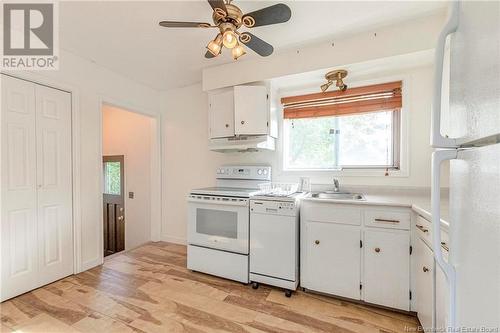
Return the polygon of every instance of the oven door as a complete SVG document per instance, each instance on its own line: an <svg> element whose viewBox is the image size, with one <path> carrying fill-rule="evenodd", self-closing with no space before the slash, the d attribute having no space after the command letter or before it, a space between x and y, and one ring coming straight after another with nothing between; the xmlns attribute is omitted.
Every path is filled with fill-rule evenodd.
<svg viewBox="0 0 500 333"><path fill-rule="evenodd" d="M188 200L188 244L195 245L244 254L249 254L249 200L244 198L224 197L197 195L189 195Z"/></svg>

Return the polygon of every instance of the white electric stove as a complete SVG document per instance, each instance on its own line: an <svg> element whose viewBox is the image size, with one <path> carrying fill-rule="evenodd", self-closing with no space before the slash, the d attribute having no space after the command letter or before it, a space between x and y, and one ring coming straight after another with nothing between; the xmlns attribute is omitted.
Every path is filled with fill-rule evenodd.
<svg viewBox="0 0 500 333"><path fill-rule="evenodd" d="M249 235L250 231L249 214L250 197L259 193L259 184L271 181L271 166L247 166L233 165L220 167L216 171L216 187L201 188L192 190L188 197L188 244L187 267L192 270L206 273L246 283L249 283Z"/></svg>

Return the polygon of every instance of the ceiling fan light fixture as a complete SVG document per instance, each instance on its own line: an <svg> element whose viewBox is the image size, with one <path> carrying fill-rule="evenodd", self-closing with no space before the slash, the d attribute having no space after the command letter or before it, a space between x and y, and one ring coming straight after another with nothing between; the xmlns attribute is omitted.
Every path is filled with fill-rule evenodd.
<svg viewBox="0 0 500 333"><path fill-rule="evenodd" d="M223 37L223 44L226 48L231 49L235 47L238 43L237 37L234 31L230 29L228 29L224 32Z"/></svg>
<svg viewBox="0 0 500 333"><path fill-rule="evenodd" d="M206 48L207 48L210 53L216 57L217 56L220 54L222 46L222 35L220 34L218 34L215 39L209 42Z"/></svg>
<svg viewBox="0 0 500 333"><path fill-rule="evenodd" d="M232 55L234 60L236 60L242 56L246 54L246 52L242 46L238 43L232 50Z"/></svg>

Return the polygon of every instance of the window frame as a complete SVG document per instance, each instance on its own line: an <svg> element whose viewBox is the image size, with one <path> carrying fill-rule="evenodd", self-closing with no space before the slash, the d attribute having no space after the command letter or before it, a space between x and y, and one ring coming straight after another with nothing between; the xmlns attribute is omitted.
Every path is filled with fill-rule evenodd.
<svg viewBox="0 0 500 333"><path fill-rule="evenodd" d="M280 102L278 103L280 111L278 114L279 135L277 143L278 167L277 175L282 178L291 180L295 179L299 176L309 177L316 181L324 182L325 177L339 176L342 177L384 177L388 176L399 177L409 177L409 121L409 116L408 111L410 98L411 82L409 75L386 76L375 80L367 80L351 82L350 87L356 87L389 82L398 80L402 81L402 108L398 111L394 112L399 119L399 127L395 128L394 134L398 136L399 149L393 149L394 166L389 168L382 166L376 168L363 166L355 167L344 167L336 169L332 168L324 169L305 169L287 168L285 161L286 137L288 134L283 115L283 108ZM283 97L293 95L297 95L317 92L318 88L315 86L306 88L283 91L278 92L278 102Z"/></svg>

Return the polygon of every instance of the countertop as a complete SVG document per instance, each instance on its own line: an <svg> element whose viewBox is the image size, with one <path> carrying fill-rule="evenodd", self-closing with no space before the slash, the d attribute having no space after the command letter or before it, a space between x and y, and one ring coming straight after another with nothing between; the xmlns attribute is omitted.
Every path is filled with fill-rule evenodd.
<svg viewBox="0 0 500 333"><path fill-rule="evenodd" d="M383 205L404 207L408 207L431 222L431 198L429 189L416 189L370 188L369 190L358 188L343 188L343 190L353 193L360 193L364 195L366 200L347 200L310 198L310 196L306 196L302 200L322 202L326 202L361 205ZM447 190L442 190L441 201L441 225L443 229L447 230L449 226L449 203Z"/></svg>

